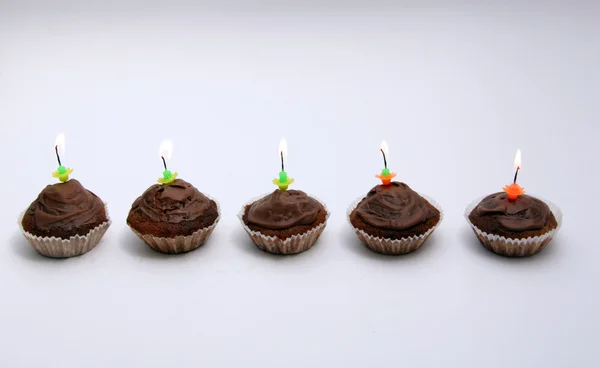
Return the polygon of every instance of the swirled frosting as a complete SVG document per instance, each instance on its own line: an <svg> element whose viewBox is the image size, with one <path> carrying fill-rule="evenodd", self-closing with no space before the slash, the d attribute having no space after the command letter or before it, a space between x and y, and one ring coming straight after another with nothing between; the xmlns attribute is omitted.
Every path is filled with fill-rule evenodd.
<svg viewBox="0 0 600 368"><path fill-rule="evenodd" d="M404 183L397 182L393 182L389 185L379 185L373 188L360 203L356 210L357 215L366 223L374 227L382 229L399 230L406 230L424 222L431 218L438 215L426 200Z"/></svg>
<svg viewBox="0 0 600 368"><path fill-rule="evenodd" d="M498 192L485 197L475 208L477 214L481 216L493 216L499 223L503 227L511 231L522 231L542 229L546 225L550 212L549 206L542 201L533 197L526 195L521 195L514 201L509 200L507 194L503 192Z"/></svg>
<svg viewBox="0 0 600 368"><path fill-rule="evenodd" d="M203 215L211 206L212 201L189 183L181 179L176 179L173 183L166 185L155 184L146 190L133 204L130 212L139 211L148 219L154 222L165 222L174 224L186 221L192 221Z"/></svg>
<svg viewBox="0 0 600 368"><path fill-rule="evenodd" d="M47 186L30 206L26 212L25 217L32 217L34 230L45 232L51 232L60 227L67 231L88 227L106 220L106 214L104 205L101 199L91 192L85 189L78 180L72 179L66 182ZM29 218L23 220L29 222Z"/></svg>
<svg viewBox="0 0 600 368"><path fill-rule="evenodd" d="M302 191L296 190L288 190L284 191L276 190L274 192L258 200L252 204L248 210L247 221L252 224L269 229L276 229L274 230L286 229L298 225L310 225L316 221L320 210L323 209L323 205Z"/></svg>

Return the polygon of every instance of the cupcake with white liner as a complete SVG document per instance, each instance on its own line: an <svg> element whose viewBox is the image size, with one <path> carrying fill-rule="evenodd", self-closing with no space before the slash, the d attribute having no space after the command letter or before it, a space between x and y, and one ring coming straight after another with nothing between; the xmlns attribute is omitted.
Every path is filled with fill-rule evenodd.
<svg viewBox="0 0 600 368"><path fill-rule="evenodd" d="M220 216L220 209L217 202L202 193L191 184L181 179L177 179L178 174L170 171L167 167L165 157L170 158L172 150L172 145L170 141L164 141L161 145L160 152L164 167L163 177L158 179L159 184L154 184L135 200L127 218L127 223L135 234L154 250L162 253L171 254L185 253L194 250L203 245L218 223Z"/></svg>
<svg viewBox="0 0 600 368"><path fill-rule="evenodd" d="M25 237L34 249L44 256L55 258L67 258L81 255L93 249L98 243L111 224L106 207L102 200L92 192L84 188L78 180L68 178L73 170L63 166L60 159L60 154L64 149L64 133L58 135L54 148L59 166L57 170L52 175L61 182L56 184L47 186L21 215L18 223Z"/></svg>
<svg viewBox="0 0 600 368"><path fill-rule="evenodd" d="M296 254L307 250L313 246L325 228L329 213L323 203L300 190L288 190L289 185L294 182L294 178L289 178L284 166L284 159L287 149L286 141L282 139L279 150L282 168L278 178L272 182L279 187L273 192L263 196L244 205L238 215L243 227L257 247L266 252L274 254Z"/></svg>
<svg viewBox="0 0 600 368"><path fill-rule="evenodd" d="M559 229L562 221L562 214L559 208L554 204L529 195L525 195L525 190L516 183L521 164L521 153L518 149L515 161L516 172L512 184L505 186L503 191L479 198L471 203L466 209L464 215L480 242L489 250L498 254L510 257L520 257L533 255L544 249Z"/></svg>
<svg viewBox="0 0 600 368"><path fill-rule="evenodd" d="M420 248L442 221L443 217L443 212L438 204L430 198L419 194L411 189L406 183L391 181L396 175L387 168L387 157L388 151L387 144L383 141L380 149L384 159L384 168L381 174L376 176L383 182L370 190L367 195L353 202L349 207L347 214L350 223L360 240L371 250L378 253L388 255L400 255L412 252Z"/></svg>

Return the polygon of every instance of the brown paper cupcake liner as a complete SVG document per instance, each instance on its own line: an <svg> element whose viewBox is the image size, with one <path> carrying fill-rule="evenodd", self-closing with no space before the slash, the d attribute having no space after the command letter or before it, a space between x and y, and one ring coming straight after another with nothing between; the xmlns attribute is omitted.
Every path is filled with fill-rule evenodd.
<svg viewBox="0 0 600 368"><path fill-rule="evenodd" d="M364 196L352 202L347 211L347 219L356 234L366 247L375 252L386 255L401 255L413 252L420 248L433 232L441 223L444 215L440 205L435 201L429 197L419 193L419 195L425 199L440 212L440 218L437 224L428 230L423 234L416 236L412 236L399 239L394 239L378 237L370 235L364 231L353 226L350 219L351 214L357 206L364 198Z"/></svg>
<svg viewBox="0 0 600 368"><path fill-rule="evenodd" d="M142 234L130 226L131 230L141 239L154 250L161 253L170 254L177 254L190 252L198 248L204 244L219 222L221 215L220 204L213 198L206 196L215 202L217 206L218 215L213 224L208 227L200 229L190 235L186 236L182 235L170 238L166 237L159 237L148 234Z"/></svg>
<svg viewBox="0 0 600 368"><path fill-rule="evenodd" d="M538 197L534 197L541 200L547 204L555 217L557 224L556 228L538 236L519 239L513 239L502 236L487 233L478 228L470 221L469 216L473 209L487 196L483 196L470 203L467 207L464 214L465 218L470 225L475 234L482 244L489 250L498 254L510 257L520 257L531 256L543 250L560 228L562 223L562 213L558 206L551 202Z"/></svg>
<svg viewBox="0 0 600 368"><path fill-rule="evenodd" d="M18 224L21 229L23 234L33 248L41 254L47 257L56 258L66 258L78 256L86 253L95 247L108 229L112 222L111 221L108 212L107 207L105 202L105 206L107 221L90 230L85 236L76 235L68 239L64 239L56 237L45 237L33 235L25 230L22 225L22 221L26 211L23 211L19 217Z"/></svg>
<svg viewBox="0 0 600 368"><path fill-rule="evenodd" d="M269 193L253 199L244 205L238 215L238 217L244 229L258 248L268 253L284 255L290 255L300 253L309 249L314 245L324 230L330 213L324 203L318 199L312 196L311 197L323 205L327 213L325 222L310 230L304 233L291 236L285 239L281 239L274 236L268 236L256 231L250 229L243 221L243 216L246 210L246 206L271 193Z"/></svg>

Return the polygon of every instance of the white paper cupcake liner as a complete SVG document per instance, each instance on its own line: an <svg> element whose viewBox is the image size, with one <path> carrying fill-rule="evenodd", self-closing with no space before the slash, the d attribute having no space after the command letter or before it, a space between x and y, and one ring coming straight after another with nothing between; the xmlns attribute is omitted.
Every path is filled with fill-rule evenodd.
<svg viewBox="0 0 600 368"><path fill-rule="evenodd" d="M148 234L142 234L130 226L131 230L141 239L154 250L161 253L170 254L177 254L190 252L198 248L204 244L219 222L221 215L220 204L213 198L206 196L215 202L217 206L218 215L213 224L208 227L200 229L190 235L186 236L181 235L174 237L159 237Z"/></svg>
<svg viewBox="0 0 600 368"><path fill-rule="evenodd" d="M425 199L438 210L440 214L440 218L437 224L428 230L424 234L407 237L399 239L393 239L378 237L370 235L364 231L353 226L350 219L351 214L357 206L365 197L361 197L352 202L347 211L347 219L359 239L370 249L375 252L386 255L401 255L413 252L420 248L433 232L442 222L444 215L440 205L435 201L429 197L419 193L419 195Z"/></svg>
<svg viewBox="0 0 600 368"><path fill-rule="evenodd" d="M105 202L105 208L107 220L90 231L84 236L76 235L68 239L64 239L56 237L44 237L34 235L28 232L23 228L22 221L26 211L23 211L19 217L18 224L23 234L34 249L44 256L54 258L66 258L78 256L86 253L95 247L108 229L112 222L111 221L108 212L107 207Z"/></svg>
<svg viewBox="0 0 600 368"><path fill-rule="evenodd" d="M288 255L300 253L309 249L314 245L324 230L330 214L325 204L320 199L310 196L323 205L327 213L325 221L316 227L304 233L299 234L283 239L273 236L268 236L256 231L251 230L244 222L243 219L247 206L271 193L268 193L255 198L243 205L238 217L244 229L258 248L266 252L274 254Z"/></svg>
<svg viewBox="0 0 600 368"><path fill-rule="evenodd" d="M498 254L511 257L521 257L534 255L544 249L561 227L562 221L562 212L555 204L539 197L535 197L547 204L555 217L557 224L556 228L538 236L519 239L513 239L502 236L487 233L481 230L470 221L469 216L473 210L486 196L482 196L468 205L464 213L465 218L482 244L489 250Z"/></svg>

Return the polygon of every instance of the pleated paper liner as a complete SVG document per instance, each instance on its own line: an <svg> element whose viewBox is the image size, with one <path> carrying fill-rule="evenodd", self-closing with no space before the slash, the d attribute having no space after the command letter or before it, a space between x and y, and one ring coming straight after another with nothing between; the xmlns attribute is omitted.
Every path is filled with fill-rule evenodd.
<svg viewBox="0 0 600 368"><path fill-rule="evenodd" d="M271 193L269 193L253 199L244 205L238 215L238 217L244 229L258 248L268 253L284 255L288 255L300 253L309 249L314 245L324 230L330 214L325 204L318 199L312 196L310 197L321 203L327 212L326 219L323 223L312 229L306 232L283 239L273 236L268 236L256 231L252 230L244 223L243 218L247 206Z"/></svg>
<svg viewBox="0 0 600 368"><path fill-rule="evenodd" d="M350 216L359 203L364 199L364 196L357 199L350 205L347 211L347 219L356 234L366 247L375 252L386 255L401 255L413 252L420 248L433 232L442 222L444 215L440 205L435 201L429 197L419 193L419 195L429 202L432 205L440 212L440 218L437 224L428 230L423 234L397 239L383 238L370 235L364 231L353 226L350 220Z"/></svg>
<svg viewBox="0 0 600 368"><path fill-rule="evenodd" d="M531 256L539 252L544 249L561 227L562 221L562 212L555 204L538 197L536 198L546 203L555 217L557 222L556 228L538 236L519 239L513 239L498 235L486 233L477 227L470 221L469 216L473 209L487 196L483 196L470 203L467 207L464 214L465 218L470 225L475 234L482 244L489 250L498 254L510 257L520 257Z"/></svg>
<svg viewBox="0 0 600 368"><path fill-rule="evenodd" d="M25 230L22 225L22 221L26 211L19 216L18 224L22 231L25 237L33 248L41 254L47 257L56 258L66 258L78 256L86 253L93 249L99 242L112 223L109 216L107 207L105 202L105 208L107 220L90 231L84 236L76 235L68 239L64 239L56 237L45 237L33 235Z"/></svg>
<svg viewBox="0 0 600 368"><path fill-rule="evenodd" d="M131 230L150 247L157 252L168 254L177 254L190 252L198 248L204 244L219 222L221 215L220 204L213 198L206 196L215 202L217 206L218 215L213 224L205 228L200 229L188 236L164 237L159 237L148 234L142 234L130 226Z"/></svg>

